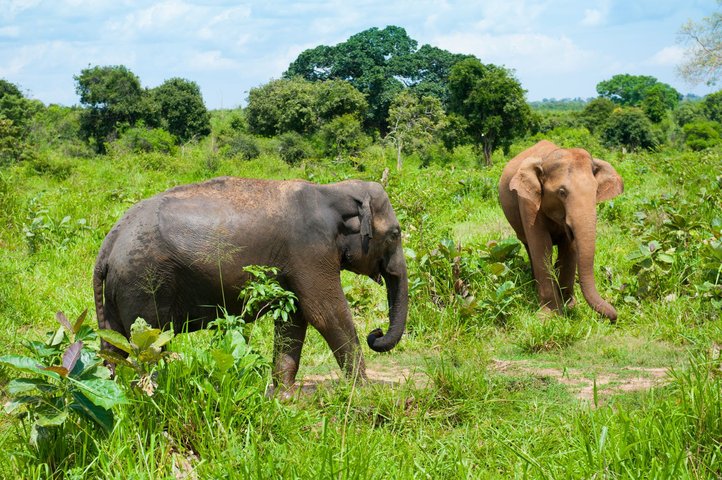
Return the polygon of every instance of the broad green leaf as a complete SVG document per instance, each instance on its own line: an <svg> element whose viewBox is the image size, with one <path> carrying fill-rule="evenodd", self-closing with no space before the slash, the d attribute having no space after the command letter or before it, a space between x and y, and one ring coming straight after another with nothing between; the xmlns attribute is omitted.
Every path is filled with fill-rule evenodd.
<svg viewBox="0 0 722 480"><path fill-rule="evenodd" d="M133 368L136 366L126 358L114 351L110 350L102 350L98 352L98 356L102 358L107 361L116 365L124 365Z"/></svg>
<svg viewBox="0 0 722 480"><path fill-rule="evenodd" d="M133 349L128 340L121 334L112 330L99 330L98 334L103 340L117 348L129 354L133 352Z"/></svg>
<svg viewBox="0 0 722 480"><path fill-rule="evenodd" d="M24 395L15 398L9 402L5 403L4 408L5 413L9 414L13 414L20 408L27 405L39 405L43 401L43 397L35 396Z"/></svg>
<svg viewBox="0 0 722 480"><path fill-rule="evenodd" d="M153 343L152 346L158 348L162 347L173 339L174 335L173 328L163 331Z"/></svg>
<svg viewBox="0 0 722 480"><path fill-rule="evenodd" d="M71 404L71 408L77 411L86 417L92 420L100 426L107 432L109 432L113 429L114 421L113 411L96 405L92 402L80 392L73 392L73 397L75 401Z"/></svg>
<svg viewBox="0 0 722 480"><path fill-rule="evenodd" d="M46 409L42 413L38 413L36 420L36 425L43 427L49 427L58 426L65 422L68 415L68 411L62 409L58 410L50 409Z"/></svg>
<svg viewBox="0 0 722 480"><path fill-rule="evenodd" d="M231 354L224 352L220 350L215 349L210 352L215 364L216 369L221 373L227 372L234 364L234 358Z"/></svg>
<svg viewBox="0 0 722 480"><path fill-rule="evenodd" d="M84 321L87 315L88 309L86 308L78 317L74 323L72 327L72 331L77 334L83 324Z"/></svg>
<svg viewBox="0 0 722 480"><path fill-rule="evenodd" d="M61 344L64 339L66 335L66 329L62 326L60 326L56 331L49 341L49 346L57 346Z"/></svg>
<svg viewBox="0 0 722 480"><path fill-rule="evenodd" d="M153 347L152 345L147 348L143 349L139 352L137 358L139 362L146 363L156 364L160 360L161 356L161 349Z"/></svg>
<svg viewBox="0 0 722 480"><path fill-rule="evenodd" d="M76 341L67 348L62 357L62 366L69 372L73 370L76 364L80 358L83 345L83 341Z"/></svg>
<svg viewBox="0 0 722 480"><path fill-rule="evenodd" d="M62 326L66 328L68 332L73 332L73 327L65 315L62 311L58 311L56 314L56 319Z"/></svg>
<svg viewBox="0 0 722 480"><path fill-rule="evenodd" d="M29 378L18 378L10 381L7 385L7 391L10 395L15 396L22 393L27 393L36 390L40 390L42 386L46 390L51 389L55 387L41 379Z"/></svg>
<svg viewBox="0 0 722 480"><path fill-rule="evenodd" d="M139 329L132 333L130 339L131 343L135 345L140 351L144 350L150 347L158 338L160 334L160 330L153 328L149 328L147 329Z"/></svg>
<svg viewBox="0 0 722 480"><path fill-rule="evenodd" d="M5 355L0 357L0 363L8 365L22 371L33 373L38 373L38 370L43 366L38 364L35 360L31 358L26 356L14 355Z"/></svg>
<svg viewBox="0 0 722 480"><path fill-rule="evenodd" d="M123 390L113 380L99 379L91 379L80 381L72 379L71 380L93 404L103 408L109 409L126 401Z"/></svg>
<svg viewBox="0 0 722 480"><path fill-rule="evenodd" d="M669 264L673 264L674 262L674 257L668 254L665 253L661 253L657 255L657 260L661 261L661 262Z"/></svg>

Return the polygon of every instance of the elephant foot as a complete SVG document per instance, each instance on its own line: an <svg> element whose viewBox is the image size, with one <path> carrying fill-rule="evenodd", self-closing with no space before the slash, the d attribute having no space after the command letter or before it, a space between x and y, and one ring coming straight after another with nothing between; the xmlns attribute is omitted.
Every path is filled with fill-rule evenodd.
<svg viewBox="0 0 722 480"><path fill-rule="evenodd" d="M271 399L276 398L282 402L286 402L290 401L296 397L297 392L300 390L297 384L295 383L289 386L285 385L270 385L267 389L265 394L266 398Z"/></svg>
<svg viewBox="0 0 722 480"><path fill-rule="evenodd" d="M558 312L547 305L545 305L541 307L541 308L537 313L537 317L543 322L544 322L556 315Z"/></svg>

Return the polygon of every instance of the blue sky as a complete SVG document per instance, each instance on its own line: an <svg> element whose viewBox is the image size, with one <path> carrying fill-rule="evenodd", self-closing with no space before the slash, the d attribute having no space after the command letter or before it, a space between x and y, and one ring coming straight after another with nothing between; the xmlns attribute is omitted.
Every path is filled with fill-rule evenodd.
<svg viewBox="0 0 722 480"><path fill-rule="evenodd" d="M678 42L678 30L688 20L698 21L720 8L716 0L603 0L591 1L559 0L409 1L380 0L287 2L275 0L245 2L172 0L156 2L123 0L0 0L0 77L17 84L31 97L47 103L78 104L73 76L90 65L126 65L146 87L153 87L172 77L182 77L199 83L208 108L232 108L244 104L249 89L279 77L301 51L321 44L334 45L367 28L395 25L405 28L411 38L454 52L474 54L484 62L512 68L531 101L547 98L596 97L596 84L620 73L653 76L682 92L704 95L720 88L685 84L675 72L684 55L684 46Z"/></svg>

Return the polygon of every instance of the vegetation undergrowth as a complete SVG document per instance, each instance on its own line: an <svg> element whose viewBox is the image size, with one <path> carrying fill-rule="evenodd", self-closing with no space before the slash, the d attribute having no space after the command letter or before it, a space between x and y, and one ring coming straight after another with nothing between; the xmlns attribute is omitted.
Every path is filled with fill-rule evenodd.
<svg viewBox="0 0 722 480"><path fill-rule="evenodd" d="M396 171L396 150L379 144L363 147L353 157L297 158L290 164L280 158L275 139L249 136L219 147L206 138L165 153L112 147L105 156L69 156L59 150L0 168L0 336L7 348L0 360L0 384L8 411L23 388L34 388L59 407L54 418L43 409L29 410L22 422L7 414L0 421L0 447L8 461L0 462L0 478L309 478L590 478L714 478L720 475L720 344L722 203L721 150L714 148L693 154L673 150L619 154L596 145L595 155L613 162L625 181L625 194L599 206L596 274L599 292L619 309L619 323L610 326L583 302L561 315L541 317L526 253L501 214L495 189L506 156L496 151L492 167L479 170L473 149L467 146L429 157L407 155L402 171ZM363 347L372 382L363 388L329 378L339 369L321 336L309 330L298 378L317 378L289 403L265 396L271 379L273 321L267 317L248 325L233 316L220 317L215 330L173 335L138 325L136 341L101 336L131 355L112 382L105 377L94 329L69 322L56 334L55 311L80 312L94 304L90 277L100 243L113 224L134 203L166 188L222 175L284 179L297 178L323 183L351 178L384 181L402 227L409 272L410 310L406 336L390 354L378 355ZM370 280L344 272L343 285L360 333L386 317L385 291ZM117 400L99 405L89 397L88 409L104 408L107 417L86 416L72 404L90 379L115 384ZM624 390L600 381L606 375L622 382L632 371L670 369L654 388ZM245 292L260 305L279 293L259 271L254 289ZM592 400L578 398L582 386L569 378L593 384ZM289 296L271 310L280 318L293 307ZM55 422L58 441L36 442ZM510 156L535 143L529 138L511 145ZM211 125L230 123L228 112L215 112ZM97 368L88 378L78 368L79 363ZM33 354L33 364L16 360Z"/></svg>

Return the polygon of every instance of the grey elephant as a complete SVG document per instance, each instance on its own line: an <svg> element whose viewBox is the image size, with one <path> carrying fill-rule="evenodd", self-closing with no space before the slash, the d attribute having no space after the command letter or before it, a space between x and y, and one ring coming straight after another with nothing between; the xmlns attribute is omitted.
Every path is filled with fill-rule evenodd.
<svg viewBox="0 0 722 480"><path fill-rule="evenodd" d="M399 224L386 192L380 184L353 180L327 185L319 185L303 181L279 181L222 177L200 183L177 187L140 202L127 211L107 235L100 249L94 271L93 286L99 328L115 330L129 337L131 325L139 316L158 328L172 324L176 331L193 331L204 327L217 316L219 305L224 305L230 314L241 314L242 302L237 298L239 289L248 279L243 267L247 265L264 265L279 268L278 281L298 297L298 309L290 320L275 322L273 385L287 391L294 385L308 323L316 328L327 342L339 365L346 374L365 378L365 367L351 312L341 287L340 270L345 269L386 284L389 313L389 329L385 335L377 328L367 336L369 348L379 352L389 351L398 343L404 332L408 308L408 280Z"/></svg>
<svg viewBox="0 0 722 480"><path fill-rule="evenodd" d="M608 162L594 158L584 149L563 149L548 141L541 141L510 160L503 170L499 185L499 197L504 214L528 252L542 307L559 311L565 303L570 307L574 305L574 284L577 271L582 292L587 303L596 311L614 322L617 318L617 310L599 295L594 280L594 260L596 237L596 203L616 197L623 191L623 179ZM552 267L552 252L554 244L559 248L556 263Z"/></svg>

